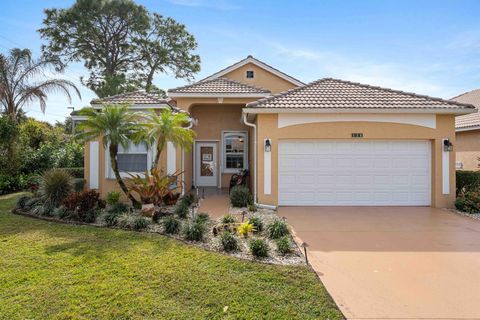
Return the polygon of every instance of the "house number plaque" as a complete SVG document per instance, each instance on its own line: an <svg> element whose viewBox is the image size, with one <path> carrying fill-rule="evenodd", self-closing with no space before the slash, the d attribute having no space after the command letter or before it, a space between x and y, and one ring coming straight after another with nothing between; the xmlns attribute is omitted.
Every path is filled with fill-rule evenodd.
<svg viewBox="0 0 480 320"><path fill-rule="evenodd" d="M363 133L352 133L351 136L353 138L363 138Z"/></svg>

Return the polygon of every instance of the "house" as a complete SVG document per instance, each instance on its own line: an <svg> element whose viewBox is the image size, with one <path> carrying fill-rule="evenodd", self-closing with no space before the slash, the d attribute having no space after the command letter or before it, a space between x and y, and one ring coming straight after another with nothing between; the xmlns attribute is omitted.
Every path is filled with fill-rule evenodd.
<svg viewBox="0 0 480 320"><path fill-rule="evenodd" d="M479 170L480 166L480 113L478 113L478 109L480 106L480 89L470 91L457 96L451 99L456 102L472 104L476 109L474 113L463 115L456 117L455 125L456 131L456 168L463 170Z"/></svg>
<svg viewBox="0 0 480 320"><path fill-rule="evenodd" d="M455 142L455 116L471 113L475 108L468 104L329 78L322 79L306 84L253 57L248 57L196 83L168 90L168 99L160 99L143 91L93 101L92 106L100 109L102 103L129 102L134 109L173 108L189 113L192 119L192 129L198 134L191 151L180 150L170 143L162 156L164 169L168 172L183 171L183 190L206 187L227 188L231 175L242 169L250 169L250 186L257 204L269 206L365 205L374 206L419 206L452 207L455 195L455 156L451 149ZM98 189L104 195L115 187L107 157L99 141L92 141L86 149L86 176L89 187ZM152 150L133 146L128 150L121 150L119 157L120 167L127 171L143 171L148 168Z"/></svg>

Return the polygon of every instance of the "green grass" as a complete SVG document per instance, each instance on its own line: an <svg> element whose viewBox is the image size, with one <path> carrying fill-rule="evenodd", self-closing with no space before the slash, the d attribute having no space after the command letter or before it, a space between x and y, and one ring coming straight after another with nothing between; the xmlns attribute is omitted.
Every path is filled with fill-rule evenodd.
<svg viewBox="0 0 480 320"><path fill-rule="evenodd" d="M54 223L16 215L9 212L19 194L0 197L0 319L235 319L342 319L341 314L313 272L305 267L274 266L239 260L193 247L159 235Z"/></svg>

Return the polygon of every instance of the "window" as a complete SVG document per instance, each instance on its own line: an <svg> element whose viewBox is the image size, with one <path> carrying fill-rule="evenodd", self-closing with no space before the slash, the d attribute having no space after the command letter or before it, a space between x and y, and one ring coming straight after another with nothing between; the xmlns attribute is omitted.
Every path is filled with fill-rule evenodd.
<svg viewBox="0 0 480 320"><path fill-rule="evenodd" d="M149 168L152 160L151 153L145 144L142 143L138 144L130 143L127 149L119 146L117 155L117 159L118 167L120 172L123 177L128 177L130 173L145 173ZM110 160L107 147L106 152L106 163L109 170L107 171L108 175L108 178L113 178L115 177L112 169L111 168Z"/></svg>
<svg viewBox="0 0 480 320"><path fill-rule="evenodd" d="M247 134L243 132L230 132L224 133L223 140L224 152L223 159L223 166L224 172L237 172L240 170L247 168Z"/></svg>
<svg viewBox="0 0 480 320"><path fill-rule="evenodd" d="M253 79L254 77L254 71L250 70L246 71L246 78L249 79Z"/></svg>

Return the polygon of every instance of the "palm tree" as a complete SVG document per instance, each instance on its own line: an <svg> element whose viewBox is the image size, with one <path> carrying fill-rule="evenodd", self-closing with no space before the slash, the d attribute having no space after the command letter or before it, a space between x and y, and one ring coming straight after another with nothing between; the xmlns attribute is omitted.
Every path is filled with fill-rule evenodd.
<svg viewBox="0 0 480 320"><path fill-rule="evenodd" d="M56 92L60 92L65 94L71 103L71 97L69 89L73 89L80 99L80 93L76 86L70 81L62 79L46 79L46 73L55 70L61 70L62 66L58 60L54 60L42 58L37 60L33 59L30 50L26 49L13 48L8 57L0 53L0 102L3 107L3 112L10 116L13 120L17 121L17 116L24 106L37 101L39 102L42 112L45 112L47 97L49 93Z"/></svg>
<svg viewBox="0 0 480 320"><path fill-rule="evenodd" d="M102 142L104 147L109 149L110 160L112 169L119 185L122 190L127 196L135 207L139 206L139 202L132 196L121 176L118 167L117 157L119 145L127 149L132 137L138 129L138 125L136 121L139 116L130 110L127 105L105 105L102 110L96 110L92 108L85 108L80 110L79 114L88 117L85 121L79 123L78 128L82 131L76 136L84 141L90 141L102 137Z"/></svg>
<svg viewBox="0 0 480 320"><path fill-rule="evenodd" d="M170 141L175 145L188 150L191 148L195 135L194 131L187 127L190 121L188 115L182 112L174 113L169 109L165 109L159 114L153 110L145 116L143 116L142 129L138 135L136 140L141 141L146 141L149 145L153 145L156 141L156 154L152 165L152 169L157 168L161 154L167 142Z"/></svg>

